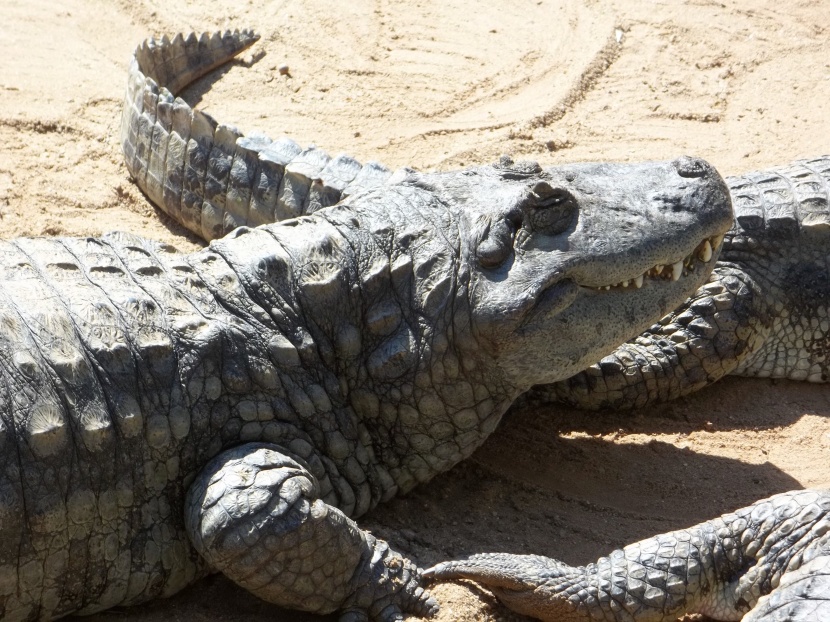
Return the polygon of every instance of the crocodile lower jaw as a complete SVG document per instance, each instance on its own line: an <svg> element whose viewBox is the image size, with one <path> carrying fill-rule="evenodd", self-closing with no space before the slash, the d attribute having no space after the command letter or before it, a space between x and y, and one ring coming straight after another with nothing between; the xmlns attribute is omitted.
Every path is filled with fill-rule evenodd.
<svg viewBox="0 0 830 622"><path fill-rule="evenodd" d="M703 240L694 251L687 256L675 262L671 263L656 265L634 278L617 283L590 288L595 290L602 291L632 287L637 289L641 288L648 279L655 279L676 281L693 271L698 263L706 264L710 262L714 256L714 250L718 249L723 240L723 234Z"/></svg>

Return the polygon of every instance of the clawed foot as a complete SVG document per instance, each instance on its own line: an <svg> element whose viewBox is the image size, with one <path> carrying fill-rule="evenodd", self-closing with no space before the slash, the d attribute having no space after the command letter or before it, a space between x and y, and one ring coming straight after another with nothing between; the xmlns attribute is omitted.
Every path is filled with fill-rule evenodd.
<svg viewBox="0 0 830 622"><path fill-rule="evenodd" d="M345 604L339 622L396 622L404 620L404 613L409 613L423 617L433 617L439 610L437 602L421 585L423 581L423 571L412 562L390 548L386 542L369 537L372 548L372 555L359 570L355 578L356 589Z"/></svg>
<svg viewBox="0 0 830 622"><path fill-rule="evenodd" d="M250 443L226 450L208 463L188 490L186 524L191 541L208 564L260 598L283 607L323 614L342 611L342 622L391 622L402 620L405 612L427 617L437 612L438 605L421 586L423 579L421 569L359 526L339 510L319 499L319 482L299 460L276 446L263 443Z"/></svg>

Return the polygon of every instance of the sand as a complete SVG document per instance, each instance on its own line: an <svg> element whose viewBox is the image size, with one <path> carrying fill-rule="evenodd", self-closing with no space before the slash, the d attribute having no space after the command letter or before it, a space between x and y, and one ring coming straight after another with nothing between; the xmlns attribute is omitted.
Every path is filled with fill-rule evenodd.
<svg viewBox="0 0 830 622"><path fill-rule="evenodd" d="M609 0L414 1L286 2L163 0L0 0L0 218L4 235L96 235L115 229L133 231L192 251L200 243L153 208L131 182L121 162L117 132L127 64L135 44L148 35L253 25L264 38L238 62L205 78L183 94L189 102L248 132L256 130L391 165L437 170L493 161L503 153L548 164L595 159L634 160L669 158L685 153L703 156L728 175L830 152L830 36L824 3L812 1L730 0ZM779 491L830 484L830 394L824 386L730 378L690 398L632 414L589 414L554 406L524 406L509 413L501 427L470 461L373 513L361 523L425 564L470 552L493 550L540 553L581 564L630 541L706 519ZM312 622L321 618L285 612L259 602L219 577L211 577L172 599L91 618L97 622L158 620ZM471 584L443 584L433 590L444 606L437 620L465 622L516 619L483 590ZM281 64L289 65L289 77L278 73Z"/></svg>

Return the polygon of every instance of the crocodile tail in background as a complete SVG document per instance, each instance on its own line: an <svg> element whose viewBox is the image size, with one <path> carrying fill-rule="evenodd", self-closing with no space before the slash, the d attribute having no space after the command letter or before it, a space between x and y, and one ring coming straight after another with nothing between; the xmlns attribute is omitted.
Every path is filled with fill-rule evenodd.
<svg viewBox="0 0 830 622"><path fill-rule="evenodd" d="M257 41L259 36L248 29L240 30L146 40L137 48L131 65L121 124L121 143L127 168L139 187L153 203L186 228L207 241L220 237L240 226L255 226L307 214L336 203L346 196L381 185L392 174L386 167L372 162L362 165L352 157L342 154L333 158L313 145L305 149L286 137L275 141L258 134L246 136L234 127L221 124L175 95L188 84L228 61Z"/></svg>
<svg viewBox="0 0 830 622"><path fill-rule="evenodd" d="M830 492L823 490L797 490L776 495L694 526L648 538L616 550L596 562L575 568L544 556L495 553L473 555L464 560L442 562L424 572L424 578L441 580L470 579L491 589L501 602L515 611L545 622L587 622L598 620L637 622L667 622L689 614L701 614L715 620L742 620L748 622L827 622L830 611L830 551L826 540L830 514Z"/></svg>

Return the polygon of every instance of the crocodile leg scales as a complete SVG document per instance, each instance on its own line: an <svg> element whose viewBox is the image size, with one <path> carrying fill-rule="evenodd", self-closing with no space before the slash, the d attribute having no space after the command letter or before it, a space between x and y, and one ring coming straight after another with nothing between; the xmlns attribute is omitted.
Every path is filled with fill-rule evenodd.
<svg viewBox="0 0 830 622"><path fill-rule="evenodd" d="M273 445L250 443L224 452L208 463L189 490L186 501L186 525L193 545L212 567L262 599L288 608L319 613L343 612L343 620L369 619L379 622L401 621L403 610L428 617L437 611L437 604L420 586L420 571L413 563L396 553L384 542L361 530L354 521L320 499L320 486L312 474L295 458Z"/></svg>
<svg viewBox="0 0 830 622"><path fill-rule="evenodd" d="M748 620L768 622L822 619L807 617L778 617L771 611L782 606L803 610L826 606L821 599L827 595L827 545L830 528L830 492L805 490L780 494L699 525L650 538L615 551L587 566L573 567L546 557L495 553L474 555L465 560L443 562L424 572L426 577L441 580L464 578L489 586L503 603L518 612L546 622L572 622L592 620L611 620L619 622L656 622L673 620L686 614L699 613L716 620ZM748 618L743 618L765 595L770 594ZM813 590L804 587L814 577Z"/></svg>
<svg viewBox="0 0 830 622"><path fill-rule="evenodd" d="M776 589L769 595L761 598L757 606L743 618L743 622L772 622L817 621L830 620L830 549L824 548L819 551L817 556L804 563L799 569L785 575Z"/></svg>

